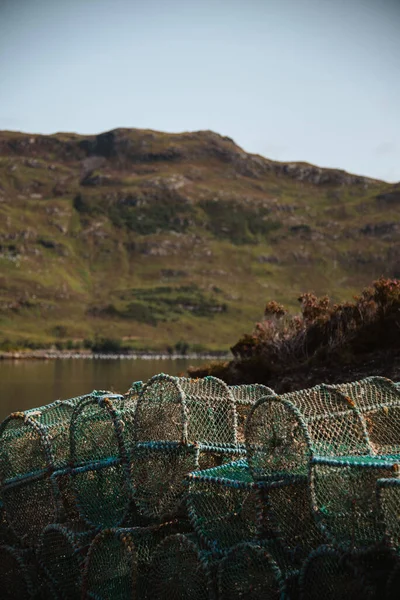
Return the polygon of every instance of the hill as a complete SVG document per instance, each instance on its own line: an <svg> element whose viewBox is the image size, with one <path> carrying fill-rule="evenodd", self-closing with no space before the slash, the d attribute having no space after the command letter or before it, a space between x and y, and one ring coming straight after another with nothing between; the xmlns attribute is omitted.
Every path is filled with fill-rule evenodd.
<svg viewBox="0 0 400 600"><path fill-rule="evenodd" d="M180 342L189 342L191 349L227 349L260 315L260 307L272 299L297 309L295 298L303 291L328 294L335 302L350 299L355 292L377 276L400 277L400 225L398 218L400 203L400 186L303 163L281 163L246 153L229 138L207 131L177 134L131 129L118 129L95 136L61 133L49 136L0 131L0 345L2 349L19 346L36 347L52 344L88 344L101 337L119 338L134 348L162 349Z"/></svg>

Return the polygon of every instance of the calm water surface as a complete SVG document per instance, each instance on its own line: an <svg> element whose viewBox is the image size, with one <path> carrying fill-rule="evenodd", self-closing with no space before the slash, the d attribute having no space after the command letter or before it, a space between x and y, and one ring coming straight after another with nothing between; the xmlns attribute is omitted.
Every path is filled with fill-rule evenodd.
<svg viewBox="0 0 400 600"><path fill-rule="evenodd" d="M126 392L133 381L146 381L154 375L162 372L174 375L186 374L188 367L206 363L207 359L167 359L102 359L84 360L86 359L0 361L0 421L6 417L10 412L41 406L57 399L65 399L84 394L96 389L103 389L122 393Z"/></svg>

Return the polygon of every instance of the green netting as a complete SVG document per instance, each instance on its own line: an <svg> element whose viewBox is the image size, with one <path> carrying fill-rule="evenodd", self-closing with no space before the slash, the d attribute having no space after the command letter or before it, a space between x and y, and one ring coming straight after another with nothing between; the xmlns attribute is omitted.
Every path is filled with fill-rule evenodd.
<svg viewBox="0 0 400 600"><path fill-rule="evenodd" d="M258 384L247 384L243 385L229 386L236 402L237 420L237 440L240 444L245 442L245 424L251 408L261 397L274 394L274 391L270 388L264 385Z"/></svg>
<svg viewBox="0 0 400 600"><path fill-rule="evenodd" d="M330 546L324 545L313 551L303 565L300 575L300 600L348 600L352 599L367 600L373 598L372 590L368 588L358 575L352 562L349 556L338 550Z"/></svg>
<svg viewBox="0 0 400 600"><path fill-rule="evenodd" d="M253 543L240 543L232 548L219 564L217 580L218 584L218 600L280 600L284 586L284 580L281 572L276 562L267 549Z"/></svg>
<svg viewBox="0 0 400 600"><path fill-rule="evenodd" d="M84 560L89 548L91 542L94 536L94 532L70 529L61 525L55 524L46 527L42 533L39 542L37 550L37 558L39 563L54 587L58 592L59 597L65 600L80 600Z"/></svg>
<svg viewBox="0 0 400 600"><path fill-rule="evenodd" d="M4 545L0 547L0 587L2 600L26 600L33 599L37 589L35 585L35 572L32 564L33 558L30 550L22 550L9 546Z"/></svg>
<svg viewBox="0 0 400 600"><path fill-rule="evenodd" d="M307 475L309 458L313 455L336 456L351 454L367 454L371 451L364 423L354 403L339 391L326 386L321 385L310 389L279 396L267 396L259 400L251 410L246 425L246 443L249 465L255 479L262 479L284 475Z"/></svg>
<svg viewBox="0 0 400 600"><path fill-rule="evenodd" d="M10 580L13 570L20 570L20 598L64 599L82 597L97 600L132 598L205 599L214 598L219 584L219 598L268 598L278 590L282 598L297 598L297 570L302 566L302 591L304 598L329 597L369 597L371 590L377 599L398 575L391 575L394 551L399 549L399 535L400 388L380 377L338 386L322 386L278 396L262 385L228 387L215 377L193 380L160 374L146 384L134 383L125 395L100 392L9 416L0 427L0 540L4 557L0 564L0 579ZM342 544L351 554L324 546L315 551L326 540ZM391 555L377 544L390 540ZM37 563L33 553L17 546L36 547ZM182 521L189 514L192 526ZM194 529L195 535L181 535ZM90 538L100 530L90 546Z"/></svg>
<svg viewBox="0 0 400 600"><path fill-rule="evenodd" d="M153 556L150 582L150 597L155 600L216 600L215 584L213 578L213 571L214 567L212 558L209 552L202 551L193 538L180 534L176 534L165 539L157 548Z"/></svg>
<svg viewBox="0 0 400 600"><path fill-rule="evenodd" d="M400 480L398 476L386 479L378 479L377 483L378 501L385 530L386 538L392 548L396 551L400 551Z"/></svg>
<svg viewBox="0 0 400 600"><path fill-rule="evenodd" d="M135 417L135 446L132 459L132 483L136 503L143 514L150 517L160 519L181 514L186 488L184 484L184 477L193 470L212 467L226 462L245 451L237 443L237 425L236 402L232 393L225 383L214 377L209 377L199 380L194 380L161 374L152 378L143 388L139 396Z"/></svg>
<svg viewBox="0 0 400 600"><path fill-rule="evenodd" d="M192 473L188 476L189 484L189 490L187 502L189 516L195 530L199 537L211 551L225 553L234 545L244 541L253 541L257 535L257 526L260 509L260 500L257 486L254 482L245 461L239 461L218 467Z"/></svg>
<svg viewBox="0 0 400 600"><path fill-rule="evenodd" d="M400 388L390 380L382 377L373 376L359 381L334 386L354 401L364 420L373 452L378 455L400 454Z"/></svg>
<svg viewBox="0 0 400 600"><path fill-rule="evenodd" d="M316 524L312 510L308 478L304 475L290 478L285 478L272 482L264 482L260 487L261 510L258 523L258 535L260 539L271 539L278 540L286 558L287 569L300 567L303 561L313 549L315 549L325 541L323 536Z"/></svg>
<svg viewBox="0 0 400 600"><path fill-rule="evenodd" d="M71 485L74 491L77 506L82 517L88 524L98 527L116 527L122 525L137 525L128 520L134 517L133 492L131 481L131 456L133 448L133 429L134 413L137 401L137 393L129 393L125 396L108 394L84 399L77 405L71 418L70 431L70 469Z"/></svg>
<svg viewBox="0 0 400 600"><path fill-rule="evenodd" d="M7 521L21 541L27 544L35 544L40 533L45 526L65 517L62 508L68 510L68 504L64 507L62 503L63 494L58 485L57 479L50 476L58 470L66 467L69 460L69 423L74 408L81 399L93 396L101 392L94 392L86 396L63 401L58 400L47 406L22 412L13 413L0 424L0 471L1 495L6 513ZM62 488L64 484L63 478L60 483Z"/></svg>
<svg viewBox="0 0 400 600"><path fill-rule="evenodd" d="M311 492L315 516L321 529L330 541L335 543L360 549L382 541L385 533L376 491L378 479L389 477L398 470L398 464L400 457L354 456L331 458L315 457L312 462Z"/></svg>
<svg viewBox="0 0 400 600"><path fill-rule="evenodd" d="M224 382L214 377L207 377L203 379L191 379L174 377L163 374L152 377L143 388L139 396L135 418L135 438L136 442L163 441L189 443L202 443L212 445L233 445L237 443L236 435L237 425L236 404L232 393Z"/></svg>
<svg viewBox="0 0 400 600"><path fill-rule="evenodd" d="M182 515L185 510L184 504L187 492L186 477L192 471L222 464L243 453L240 448L226 446L224 447L210 446L203 444L183 444L175 442L145 442L137 444L134 450L131 468L135 502L139 510L143 515L160 520Z"/></svg>
<svg viewBox="0 0 400 600"><path fill-rule="evenodd" d="M19 546L19 539L15 534L13 530L9 525L6 519L6 515L4 507L0 500L0 545L13 546Z"/></svg>
<svg viewBox="0 0 400 600"><path fill-rule="evenodd" d="M90 548L85 565L82 590L83 597L94 598L98 600L125 600L133 598L143 599L154 598L149 594L152 583L150 573L152 556L158 544L167 536L182 528L182 524L177 521L154 527L120 528L107 529L97 535Z"/></svg>
<svg viewBox="0 0 400 600"><path fill-rule="evenodd" d="M130 402L135 401L136 403L142 390L144 385L143 381L134 381L125 396Z"/></svg>

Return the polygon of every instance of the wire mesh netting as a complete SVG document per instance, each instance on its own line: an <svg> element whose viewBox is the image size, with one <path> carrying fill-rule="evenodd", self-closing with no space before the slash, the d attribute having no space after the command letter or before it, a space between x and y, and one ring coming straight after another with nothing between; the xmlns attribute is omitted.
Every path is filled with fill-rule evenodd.
<svg viewBox="0 0 400 600"><path fill-rule="evenodd" d="M84 398L95 396L101 392L92 392L92 394L64 401L56 401L50 405L22 412L13 413L0 425L0 469L1 495L7 517L7 521L18 537L26 544L35 544L43 528L47 525L59 520L62 507L59 501L64 497L59 487L64 485L64 481L49 476L58 470L66 467L69 460L69 426L72 413L76 404ZM68 501L64 507L68 510Z"/></svg>
<svg viewBox="0 0 400 600"><path fill-rule="evenodd" d="M254 540L257 535L258 516L260 509L260 501L256 484L252 479L246 461L237 461L229 464L214 468L189 474L188 513L194 528L199 537L210 550L214 552L226 553L232 546L241 542Z"/></svg>
<svg viewBox="0 0 400 600"><path fill-rule="evenodd" d="M326 386L320 385L310 389L279 396L267 396L259 400L251 410L246 425L246 443L249 465L255 479L290 475L308 475L309 459L311 455L337 456L352 454L370 454L370 448L364 424L354 403L339 391Z"/></svg>
<svg viewBox="0 0 400 600"><path fill-rule="evenodd" d="M187 524L174 521L159 526L128 528L117 528L107 529L97 535L92 544L86 559L83 581L83 598L94 598L98 600L121 600L133 598L152 598L148 595L151 583L149 574L152 556L157 546L165 537L187 528Z"/></svg>
<svg viewBox="0 0 400 600"><path fill-rule="evenodd" d="M115 527L122 525L131 515L133 503L133 491L131 483L131 468L133 445L133 423L137 394L125 396L110 394L85 399L77 405L71 418L70 433L71 483L79 511L82 517L90 526Z"/></svg>
<svg viewBox="0 0 400 600"><path fill-rule="evenodd" d="M201 550L194 537L180 534L176 534L165 539L157 548L152 558L151 583L151 598L158 600L216 600L214 573L215 568L212 555L208 552Z"/></svg>
<svg viewBox="0 0 400 600"><path fill-rule="evenodd" d="M135 493L135 501L141 512L151 518L161 519L165 516L179 515L185 510L183 505L186 489L184 483L184 479L187 473L196 468L197 462L197 449L192 445L184 445L171 442L163 443L150 442L146 444L138 444L135 450L132 471Z"/></svg>
<svg viewBox="0 0 400 600"><path fill-rule="evenodd" d="M274 395L274 391L270 388L264 385L258 384L246 384L244 385L229 386L231 387L229 388L233 395L236 405L237 417L237 440L240 444L245 442L245 424L251 408L262 396Z"/></svg>
<svg viewBox="0 0 400 600"><path fill-rule="evenodd" d="M258 538L266 540L272 539L278 540L285 553L287 563L293 568L298 568L311 551L315 549L325 541L323 536L315 521L311 505L308 479L305 475L267 482L259 486L259 491L261 500L258 524Z"/></svg>
<svg viewBox="0 0 400 600"><path fill-rule="evenodd" d="M183 480L187 474L197 469L209 468L231 460L234 456L244 452L237 444L237 427L236 404L233 394L225 383L213 377L197 380L173 377L162 374L151 378L140 394L135 415L135 437L136 443L132 464L132 482L135 493L135 499L143 514L153 518L161 519L181 514L186 488Z"/></svg>
<svg viewBox="0 0 400 600"><path fill-rule="evenodd" d="M369 456L350 457L335 458L314 457L312 461L313 476L311 482L312 498L317 521L327 538L332 542L360 549L383 540L385 531L377 498L377 482L379 478L387 478L397 471L397 459L387 457Z"/></svg>
<svg viewBox="0 0 400 600"><path fill-rule="evenodd" d="M313 457L311 487L313 504L318 521L329 539L337 543L341 543L361 548L380 541L385 534L376 494L378 478L397 477L400 461L399 446L400 432L400 389L391 381L381 377L371 377L360 381L335 386L356 406L366 431L370 451L363 456L355 456L353 451L347 456L329 458L325 455Z"/></svg>
<svg viewBox="0 0 400 600"><path fill-rule="evenodd" d="M400 551L400 479L396 477L386 479L382 478L377 481L378 502L380 510L380 514L384 525L386 539L391 547L396 551Z"/></svg>
<svg viewBox="0 0 400 600"><path fill-rule="evenodd" d="M8 524L6 516L6 512L3 505L0 500L0 545L13 546L17 546L20 544L20 540L18 538L15 534L12 528Z"/></svg>
<svg viewBox="0 0 400 600"><path fill-rule="evenodd" d="M236 600L250 598L254 600L280 600L284 587L284 580L281 572L276 562L266 548L253 543L240 543L232 548L219 564L217 579L219 600Z"/></svg>
<svg viewBox="0 0 400 600"><path fill-rule="evenodd" d="M355 382L334 386L356 403L358 409L364 421L373 453L381 455L400 454L400 388L390 380L382 377L374 376Z"/></svg>
<svg viewBox="0 0 400 600"><path fill-rule="evenodd" d="M176 442L143 442L136 445L133 456L132 467L132 477L135 501L141 513L147 517L162 520L176 516L184 516L187 488L185 478L191 471L215 467L243 454L244 450L239 447L229 446L212 446L204 444L183 444Z"/></svg>
<svg viewBox="0 0 400 600"><path fill-rule="evenodd" d="M37 558L40 565L53 585L58 591L58 595L64 600L80 600L84 560L94 536L93 532L84 531L77 529L71 529L61 525L55 524L46 527L42 533L39 542L37 550Z"/></svg>
<svg viewBox="0 0 400 600"><path fill-rule="evenodd" d="M6 598L39 600L85 598L96 600L121 600L127 598L201 600L233 598L297 600L300 591L303 598L393 598L400 581L398 562L400 524L399 386L381 377L335 386L320 385L311 389L280 395L261 385L228 386L214 377L192 380L160 374L146 384L134 383L125 395L102 391L21 413L14 413L0 425L0 585Z"/></svg>
<svg viewBox="0 0 400 600"><path fill-rule="evenodd" d="M186 443L195 442L213 445L235 445L237 441L236 437L237 423L235 401L233 395L225 383L214 377L207 377L203 379L191 379L174 377L164 374L160 374L150 379L143 389L139 397L135 418L135 438L137 442L156 441L169 441Z"/></svg>

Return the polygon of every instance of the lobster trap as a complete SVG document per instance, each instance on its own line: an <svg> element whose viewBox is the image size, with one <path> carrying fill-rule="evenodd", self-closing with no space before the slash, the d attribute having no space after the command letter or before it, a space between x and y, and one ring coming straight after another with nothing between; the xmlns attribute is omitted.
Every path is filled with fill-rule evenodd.
<svg viewBox="0 0 400 600"><path fill-rule="evenodd" d="M252 543L241 543L233 546L221 561L218 567L217 579L218 595L219 600L267 600L280 600L283 595L288 598L285 592L285 579L273 557L265 547Z"/></svg>
<svg viewBox="0 0 400 600"><path fill-rule="evenodd" d="M354 402L365 424L372 453L376 455L400 455L400 387L387 378L375 376L358 381L332 386L339 390Z"/></svg>
<svg viewBox="0 0 400 600"><path fill-rule="evenodd" d="M246 384L242 385L230 386L229 388L233 395L236 404L237 418L237 442L243 444L245 441L245 427L246 421L252 407L262 396L274 395L275 393L272 389L264 385L258 384Z"/></svg>
<svg viewBox="0 0 400 600"><path fill-rule="evenodd" d="M94 536L94 532L77 529L71 529L59 524L54 524L46 527L41 534L36 554L39 563L47 577L51 582L62 600L80 600L81 596L81 590L84 561Z"/></svg>
<svg viewBox="0 0 400 600"><path fill-rule="evenodd" d="M162 374L154 377L144 386L138 400L135 416L135 441L132 464L132 482L135 500L142 514L160 520L181 514L186 490L184 480L187 474L198 469L212 468L245 453L244 447L237 444L237 429L236 404L232 393L225 383L214 377L197 380L179 378Z"/></svg>
<svg viewBox="0 0 400 600"><path fill-rule="evenodd" d="M391 548L396 552L400 552L400 480L397 473L396 477L377 479L377 498L381 516L384 526L386 539Z"/></svg>
<svg viewBox="0 0 400 600"><path fill-rule="evenodd" d="M135 442L164 441L186 443L200 443L212 445L235 445L237 441L236 434L237 426L236 405L233 395L227 385L222 381L212 376L201 379L194 379L182 378L161 374L153 377L143 387L138 399L135 417Z"/></svg>
<svg viewBox="0 0 400 600"><path fill-rule="evenodd" d="M81 516L88 525L94 527L117 527L127 522L134 512L133 492L131 484L131 468L133 444L133 423L137 397L108 394L85 399L77 405L71 418L70 431L70 464L69 475L77 507Z"/></svg>
<svg viewBox="0 0 400 600"><path fill-rule="evenodd" d="M47 525L65 519L71 505L68 490L65 490L65 477L55 478L55 473L66 468L69 461L69 424L75 406L82 400L96 397L104 392L95 391L85 396L63 401L58 400L46 406L22 412L13 413L0 424L0 470L1 494L7 522L21 542L27 545L34 545L43 528Z"/></svg>
<svg viewBox="0 0 400 600"><path fill-rule="evenodd" d="M277 396L267 396L260 399L251 410L247 420L245 436L248 462L255 481L297 475L308 475L310 457L315 455L334 456L353 454L361 455L370 453L370 446L364 423L354 402L338 390L324 385L320 385L313 388Z"/></svg>
<svg viewBox="0 0 400 600"><path fill-rule="evenodd" d="M312 552L305 562L302 568L299 579L300 595L300 600L321 600L322 597L326 600L348 600L352 598L356 599L372 600L373 596L373 590L369 588L357 572L355 567L352 562L351 557L339 549L327 545L323 545Z"/></svg>
<svg viewBox="0 0 400 600"><path fill-rule="evenodd" d="M153 555L152 562L151 576L149 581L151 598L155 600L195 600L216 600L215 577L215 566L212 554L201 549L194 537L180 534L176 534L168 537L160 543Z"/></svg>
<svg viewBox="0 0 400 600"><path fill-rule="evenodd" d="M189 518L199 538L211 552L225 554L233 546L243 541L251 542L257 538L257 530L260 508L259 486L254 482L246 462L242 460L206 470L194 472L188 475L188 493L187 502Z"/></svg>
<svg viewBox="0 0 400 600"><path fill-rule="evenodd" d="M319 526L328 540L333 543L342 545L349 548L366 548L372 544L377 544L383 541L385 537L385 527L377 496L377 481L382 478L390 478L399 471L398 457L367 456L327 457L314 457L311 462L312 471L311 484L311 494L315 517Z"/></svg>
<svg viewBox="0 0 400 600"><path fill-rule="evenodd" d="M85 563L82 590L82 599L91 598L98 600L125 600L129 598L152 599L152 577L151 572L153 555L158 545L166 536L170 536L185 526L177 521L151 527L121 528L107 529L98 534L93 541L89 550Z"/></svg>

